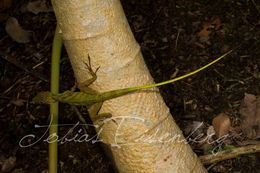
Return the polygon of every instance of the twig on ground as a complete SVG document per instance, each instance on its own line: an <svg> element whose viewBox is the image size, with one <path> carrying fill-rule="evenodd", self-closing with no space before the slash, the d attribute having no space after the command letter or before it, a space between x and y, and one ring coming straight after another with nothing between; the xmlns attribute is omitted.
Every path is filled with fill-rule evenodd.
<svg viewBox="0 0 260 173"><path fill-rule="evenodd" d="M204 165L206 165L221 161L237 157L241 155L255 153L260 152L260 144L256 144L258 145L251 145L237 148L229 150L223 151L221 151L215 154L204 155L204 156L199 157L201 161Z"/></svg>

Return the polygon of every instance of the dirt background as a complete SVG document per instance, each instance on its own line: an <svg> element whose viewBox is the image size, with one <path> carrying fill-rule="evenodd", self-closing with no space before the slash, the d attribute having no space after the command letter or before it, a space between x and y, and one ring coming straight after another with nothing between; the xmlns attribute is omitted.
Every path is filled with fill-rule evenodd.
<svg viewBox="0 0 260 173"><path fill-rule="evenodd" d="M230 56L208 69L191 78L169 85L160 87L160 91L174 118L186 135L185 131L189 125L195 122L204 122L206 131L211 124L213 117L222 112L226 112L230 117L234 127L240 123L239 107L245 93L258 95L260 90L260 9L260 2L256 0L218 0L214 1L204 0L162 0L158 1L148 0L121 0L128 20L136 39L140 45L146 62L153 77L156 82L167 80L174 74L182 75L204 65L220 55L233 48L240 46ZM24 0L13 0L10 7L1 10L0 15L0 157L0 164L11 158L15 158L16 162L9 164L11 172L19 173L28 172L47 172L48 143L40 142L28 148L21 148L18 144L20 139L26 135L33 134L40 136L45 132L44 128L35 128L35 124L48 124L48 107L43 105L35 105L30 102L33 96L40 91L49 90L50 59L52 40L56 23L54 12L43 12L36 14L28 12L21 12L21 8L30 1ZM113 172L110 161L106 158L100 144L82 143L67 143L59 146L59 171L65 173L80 172L91 172L100 173ZM206 166L210 172L251 173L260 172L260 154L252 154ZM23 29L31 31L32 36L29 42L25 44L17 43L9 37L5 30L6 19L11 16L16 18ZM62 83L61 90L65 90L75 85L69 60L64 49L62 57L61 78ZM73 123L78 122L77 115L69 105L61 104L61 110L60 123ZM191 144L195 152L199 155L205 154L203 147ZM79 107L84 117L89 121L85 108ZM238 139L232 139L229 144L239 146ZM68 128L60 127L60 134L66 134ZM95 135L94 129L89 129L88 134ZM47 6L52 5L46 1Z"/></svg>

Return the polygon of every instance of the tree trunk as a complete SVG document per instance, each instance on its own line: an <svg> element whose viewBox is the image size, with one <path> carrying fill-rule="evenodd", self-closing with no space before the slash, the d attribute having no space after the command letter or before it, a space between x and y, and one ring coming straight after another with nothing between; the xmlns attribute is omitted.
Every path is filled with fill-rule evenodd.
<svg viewBox="0 0 260 173"><path fill-rule="evenodd" d="M141 85L150 84L154 82L146 66L141 53L140 48L131 31L119 0L53 0L53 5L57 20L63 34L64 43L68 52L77 81L81 83L90 77L84 62L88 62L88 54L91 58L92 68L101 67L97 73L98 78L90 87L100 92ZM100 113L111 113L113 117L114 121L108 121L102 127L102 131L96 130L100 132L100 137L109 148L113 156L115 164L119 172L129 173L132 172L145 172L154 173L158 172L181 173L201 173L206 171L200 161L185 141L182 133L174 121L169 111L157 89L152 89L148 91L142 91L106 101L101 108Z"/></svg>

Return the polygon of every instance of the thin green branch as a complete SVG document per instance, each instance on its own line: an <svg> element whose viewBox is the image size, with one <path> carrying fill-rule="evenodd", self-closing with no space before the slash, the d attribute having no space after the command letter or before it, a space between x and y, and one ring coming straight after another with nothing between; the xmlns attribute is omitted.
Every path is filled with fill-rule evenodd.
<svg viewBox="0 0 260 173"><path fill-rule="evenodd" d="M55 94L58 94L59 90L59 85L60 65L60 60L62 44L62 39L60 34L59 33L59 28L57 25L53 41L52 52L51 72L51 92ZM58 147L57 140L54 141L49 143L49 173L57 173L58 171ZM49 135L58 135L58 113L59 107L58 102L57 102L50 104L50 112L51 120L52 120L50 124Z"/></svg>

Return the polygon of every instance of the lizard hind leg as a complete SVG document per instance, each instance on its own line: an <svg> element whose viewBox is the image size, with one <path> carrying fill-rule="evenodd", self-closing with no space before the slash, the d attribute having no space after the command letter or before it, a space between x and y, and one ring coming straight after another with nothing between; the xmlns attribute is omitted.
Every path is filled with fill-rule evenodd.
<svg viewBox="0 0 260 173"><path fill-rule="evenodd" d="M98 121L98 113L100 110L102 106L103 102L99 102L97 103L96 103L92 105L89 107L88 106L88 111L91 119L93 122L94 123L97 119Z"/></svg>
<svg viewBox="0 0 260 173"><path fill-rule="evenodd" d="M88 110L89 113L92 121L94 125L98 125L96 126L101 127L108 121L105 120L109 120L112 116L113 115L109 113L105 113L99 114L99 112L102 106L103 102L98 102L100 103L97 103L91 106Z"/></svg>

